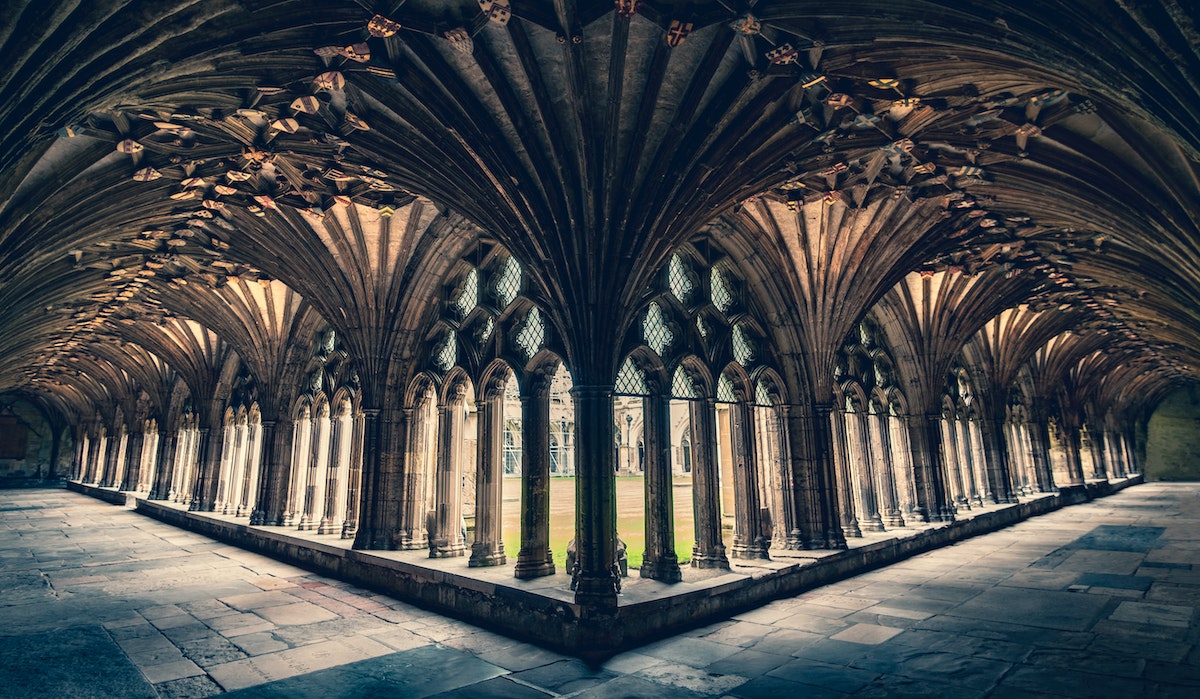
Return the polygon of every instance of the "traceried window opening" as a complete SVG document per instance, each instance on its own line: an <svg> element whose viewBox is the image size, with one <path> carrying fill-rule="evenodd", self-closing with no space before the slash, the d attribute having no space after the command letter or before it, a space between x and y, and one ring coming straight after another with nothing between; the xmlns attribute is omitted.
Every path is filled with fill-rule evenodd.
<svg viewBox="0 0 1200 699"><path fill-rule="evenodd" d="M522 347L529 358L533 357L541 347L545 338L545 327L539 310L534 307L529 310L524 323L516 337L518 345Z"/></svg>
<svg viewBox="0 0 1200 699"><path fill-rule="evenodd" d="M478 305L479 293L479 279L477 269L471 268L459 287L451 304L461 317L465 317Z"/></svg>
<svg viewBox="0 0 1200 699"><path fill-rule="evenodd" d="M734 327L732 335L732 347L735 360L744 367L749 366L755 357L753 346L742 327L739 325Z"/></svg>
<svg viewBox="0 0 1200 699"><path fill-rule="evenodd" d="M723 273L716 267L712 267L710 276L711 284L711 296L713 305L723 313L727 313L733 305L733 293L727 282Z"/></svg>
<svg viewBox="0 0 1200 699"><path fill-rule="evenodd" d="M631 358L627 358L618 371L614 388L614 393L622 395L649 395L649 389L643 372L635 366Z"/></svg>
<svg viewBox="0 0 1200 699"><path fill-rule="evenodd" d="M681 255L675 254L670 258L668 272L668 281L672 292L680 302L687 304L697 286L692 277L691 272Z"/></svg>
<svg viewBox="0 0 1200 699"><path fill-rule="evenodd" d="M521 279L521 266L514 257L509 257L500 270L495 281L495 296L501 309L506 307L518 296Z"/></svg>
<svg viewBox="0 0 1200 699"><path fill-rule="evenodd" d="M457 357L457 344L454 331L449 331L435 350L434 357L434 361L437 366L444 371L447 371L455 365Z"/></svg>
<svg viewBox="0 0 1200 699"><path fill-rule="evenodd" d="M699 398L699 393L691 376L681 366L676 368L673 376L672 385L672 397L682 399L692 399Z"/></svg>
<svg viewBox="0 0 1200 699"><path fill-rule="evenodd" d="M661 308L655 303L651 303L647 311L643 324L643 331L646 344L654 350L659 356L663 356L667 348L673 340L673 335L667 327Z"/></svg>
<svg viewBox="0 0 1200 699"><path fill-rule="evenodd" d="M756 405L763 406L769 407L774 405L773 398L765 383L759 382L756 387Z"/></svg>
<svg viewBox="0 0 1200 699"><path fill-rule="evenodd" d="M730 403L738 402L732 382L726 374L721 374L718 380L717 391L717 401L721 402Z"/></svg>

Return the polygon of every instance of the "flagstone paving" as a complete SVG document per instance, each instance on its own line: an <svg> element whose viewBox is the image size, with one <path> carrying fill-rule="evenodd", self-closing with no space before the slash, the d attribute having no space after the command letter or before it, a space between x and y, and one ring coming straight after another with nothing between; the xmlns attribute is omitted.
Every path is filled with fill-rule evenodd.
<svg viewBox="0 0 1200 699"><path fill-rule="evenodd" d="M618 655L598 667L181 530L124 509L60 489L0 490L0 697L287 697L512 697L650 698L725 697L1194 697L1200 689L1200 484L1150 483L1083 505L1074 506L790 598Z"/></svg>

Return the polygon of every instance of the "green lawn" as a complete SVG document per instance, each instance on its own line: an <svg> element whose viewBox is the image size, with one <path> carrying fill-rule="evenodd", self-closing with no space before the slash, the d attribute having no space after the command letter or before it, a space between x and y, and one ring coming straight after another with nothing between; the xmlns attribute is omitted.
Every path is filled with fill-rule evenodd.
<svg viewBox="0 0 1200 699"><path fill-rule="evenodd" d="M645 546L644 523L644 480L640 477L617 477L616 482L618 537L626 543L628 562L631 571L641 566ZM557 569L564 572L567 546L574 534L575 500L575 478L550 478L550 543ZM675 548L681 564L690 561L694 540L691 479L675 477L673 491L675 515ZM505 478L503 485L503 523L502 535L509 562L514 564L520 548L519 508L520 504L520 478Z"/></svg>

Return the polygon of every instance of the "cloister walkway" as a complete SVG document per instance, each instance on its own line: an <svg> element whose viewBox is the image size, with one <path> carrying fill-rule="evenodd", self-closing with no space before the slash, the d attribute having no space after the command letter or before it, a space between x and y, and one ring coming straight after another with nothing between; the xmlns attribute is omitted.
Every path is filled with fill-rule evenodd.
<svg viewBox="0 0 1200 699"><path fill-rule="evenodd" d="M1200 687L1200 484L1151 483L1050 513L617 655L598 667L218 542L73 492L51 488L0 491L0 697L201 697L227 692L244 697L474 696L542 697L1006 696L1194 696Z"/></svg>

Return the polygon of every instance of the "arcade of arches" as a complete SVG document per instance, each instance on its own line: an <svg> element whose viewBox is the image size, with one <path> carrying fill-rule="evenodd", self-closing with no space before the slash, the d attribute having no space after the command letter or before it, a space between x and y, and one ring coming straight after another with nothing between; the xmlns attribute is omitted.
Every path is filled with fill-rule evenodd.
<svg viewBox="0 0 1200 699"><path fill-rule="evenodd" d="M839 549L863 534L952 520L971 510L1142 472L1147 420L1164 397L1200 380L1200 20L1181 2L958 2L861 3L451 0L372 2L102 2L80 4L9 2L0 13L0 167L0 462L13 473L34 441L54 474L262 527L309 531L365 549L417 550L530 579L556 575L582 607L615 607L625 572L668 583L800 550Z"/></svg>

